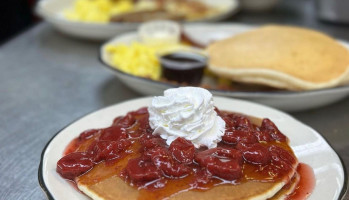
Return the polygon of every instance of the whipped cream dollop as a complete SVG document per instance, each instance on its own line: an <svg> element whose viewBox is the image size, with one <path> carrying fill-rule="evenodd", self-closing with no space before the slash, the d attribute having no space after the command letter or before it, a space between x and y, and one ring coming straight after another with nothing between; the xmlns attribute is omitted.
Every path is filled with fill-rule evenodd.
<svg viewBox="0 0 349 200"><path fill-rule="evenodd" d="M181 87L179 88L175 88L164 91L164 96L154 97L151 104L148 108L149 116L149 122L152 129L154 129L153 135L160 135L161 138L166 139L166 142L169 146L176 138L181 137L192 142L196 148L203 146L210 148L216 147L218 142L220 142L225 130L225 121L220 117L219 117L214 109L214 105L212 95L208 90L196 87Z"/></svg>

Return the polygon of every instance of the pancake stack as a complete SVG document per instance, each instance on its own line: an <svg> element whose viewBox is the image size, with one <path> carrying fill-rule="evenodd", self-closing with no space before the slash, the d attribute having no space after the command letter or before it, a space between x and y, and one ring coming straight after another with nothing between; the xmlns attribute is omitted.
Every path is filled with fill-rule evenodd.
<svg viewBox="0 0 349 200"><path fill-rule="evenodd" d="M349 53L348 49L338 42L330 37L322 33L304 28L285 26L268 25L248 32L242 33L220 41L215 42L208 46L207 50L209 55L209 69L214 73L220 76L225 77L237 82L264 85L287 90L310 90L334 87L347 84L349 83Z"/></svg>
<svg viewBox="0 0 349 200"><path fill-rule="evenodd" d="M286 195L292 193L299 180L298 176L295 172L295 177L288 187L282 188L287 183L283 182L270 183L266 182L253 182L255 181L248 182L238 185L226 185L218 186L204 192L192 191L188 191L173 195L173 196L168 199L175 200L211 200L213 199L220 200L279 200L284 199ZM141 193L136 189L130 186L117 176L113 176L113 177L106 179L95 184L90 185L78 182L79 189L94 200L134 200L141 199Z"/></svg>
<svg viewBox="0 0 349 200"><path fill-rule="evenodd" d="M287 195L292 193L296 187L300 179L300 177L296 169L298 164L298 160L292 168L289 173L284 175L279 181L273 182L251 181L243 182L236 185L227 184L216 186L206 191L196 191L194 190L184 191L173 195L168 199L173 200L213 200L211 199L220 200L283 200ZM137 190L136 188L131 186L119 177L120 171L129 160L137 156L137 155L130 154L118 162L111 165L102 162L96 166L87 173L77 178L76 181L78 188L89 197L95 200L149 200L149 198L145 197L141 190ZM261 125L261 119L253 117L248 118L256 125Z"/></svg>

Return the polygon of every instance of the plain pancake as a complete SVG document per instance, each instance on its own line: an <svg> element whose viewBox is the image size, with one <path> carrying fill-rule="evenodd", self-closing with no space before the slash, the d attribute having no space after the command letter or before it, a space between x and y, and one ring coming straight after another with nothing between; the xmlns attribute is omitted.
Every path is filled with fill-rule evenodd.
<svg viewBox="0 0 349 200"><path fill-rule="evenodd" d="M286 26L276 26L266 26L250 31L236 35L226 39L215 42L208 46L207 50L209 55L209 69L220 76L226 77L239 82L261 84L279 88L294 90L303 90L324 88L347 84L349 81L349 53L348 49L330 37L322 33L316 31L303 28Z"/></svg>

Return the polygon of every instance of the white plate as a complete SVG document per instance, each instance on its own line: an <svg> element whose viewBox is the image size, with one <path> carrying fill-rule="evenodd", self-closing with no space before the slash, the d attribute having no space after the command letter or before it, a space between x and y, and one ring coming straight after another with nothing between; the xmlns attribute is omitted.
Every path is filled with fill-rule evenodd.
<svg viewBox="0 0 349 200"><path fill-rule="evenodd" d="M237 98L246 99L274 107L286 111L297 111L315 108L330 104L340 100L349 95L349 86L344 86L335 88L298 92L287 91L271 92L242 92L232 91L216 90L212 89L210 90L214 95ZM124 73L113 67L111 60L105 50L107 44L130 43L138 40L137 32L131 32L116 37L105 43L100 50L100 60L113 71L118 78L126 85L132 89L142 94L149 95L157 95L162 94L163 90L172 87L178 87L178 85L165 83L131 75ZM221 39L256 28L256 27L242 24L191 24L185 26L185 32L198 43L205 45L211 41ZM344 41L338 41L342 44L349 49L349 43Z"/></svg>
<svg viewBox="0 0 349 200"><path fill-rule="evenodd" d="M290 140L290 144L300 162L306 163L312 167L314 171L316 180L316 186L309 200L334 200L341 199L344 195L347 189L346 183L347 179L343 165L339 157L319 133L288 115L275 109L241 100L230 99L221 97L215 97L215 104L219 109L241 113L262 118L269 117ZM124 102L108 107L87 115L76 121L55 135L47 145L43 151L39 171L39 177L40 185L50 199L63 200L67 199L88 200L88 198L78 191L70 184L56 173L56 163L62 156L64 150L70 141L76 137L83 131L88 129L105 127L110 126L114 118L120 115L124 115L128 112L150 104L151 98L147 97Z"/></svg>
<svg viewBox="0 0 349 200"><path fill-rule="evenodd" d="M40 0L36 7L36 13L51 24L60 31L69 35L81 38L100 40L109 39L118 34L134 30L138 27L139 23L110 23L102 24L94 23L76 22L67 20L63 17L62 13L65 9L73 7L74 0ZM238 11L239 5L239 0L201 0L208 4L208 5L212 5L227 8L225 12L211 17L198 20L192 22L201 22L218 21L226 18L234 14Z"/></svg>

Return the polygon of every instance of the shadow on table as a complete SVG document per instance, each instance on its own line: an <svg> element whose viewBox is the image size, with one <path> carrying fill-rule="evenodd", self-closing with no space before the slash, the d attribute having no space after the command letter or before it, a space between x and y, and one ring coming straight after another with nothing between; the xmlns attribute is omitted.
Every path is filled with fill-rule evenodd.
<svg viewBox="0 0 349 200"><path fill-rule="evenodd" d="M131 99L136 98L142 97L142 95L130 89L116 78L117 77L111 77L113 78L106 79L104 83L102 85L100 90L100 94L99 96L104 106L108 106L114 104ZM130 108L131 110L134 109L138 109L136 108Z"/></svg>

